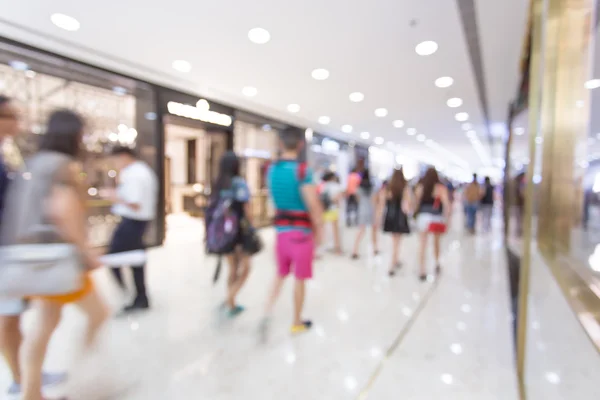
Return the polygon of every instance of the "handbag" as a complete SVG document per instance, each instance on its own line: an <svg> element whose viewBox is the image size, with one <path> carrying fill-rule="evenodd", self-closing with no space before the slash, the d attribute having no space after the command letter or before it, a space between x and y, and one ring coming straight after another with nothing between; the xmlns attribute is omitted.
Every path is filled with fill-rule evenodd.
<svg viewBox="0 0 600 400"><path fill-rule="evenodd" d="M47 239L59 237L54 227L48 222L42 207L35 201L41 198L39 191L35 191L36 174L32 174L33 178L25 180L21 174L8 190L8 204L18 213L13 220L17 229L25 224L33 212L39 213L39 217L35 215L33 224L25 229L22 236L30 239L25 243L19 243L0 247L0 294L4 297L22 298L30 296L49 295L59 295L78 291L83 286L82 262L78 249L72 244L53 241ZM71 161L67 157L59 159L56 166L43 166L47 168L54 167L56 172L65 162ZM37 207L41 207L36 210L31 209Z"/></svg>
<svg viewBox="0 0 600 400"><path fill-rule="evenodd" d="M244 220L242 224L242 237L243 239L242 248L245 253L251 256L255 255L261 251L263 247L263 243L261 238L257 233L255 229L252 228L247 220Z"/></svg>

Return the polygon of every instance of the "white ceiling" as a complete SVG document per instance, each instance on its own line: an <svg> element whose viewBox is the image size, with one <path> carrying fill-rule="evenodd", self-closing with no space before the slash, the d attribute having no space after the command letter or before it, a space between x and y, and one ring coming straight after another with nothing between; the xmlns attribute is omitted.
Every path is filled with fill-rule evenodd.
<svg viewBox="0 0 600 400"><path fill-rule="evenodd" d="M467 111L488 153L487 133L456 0L331 0L325 1L237 0L173 0L169 1L139 0L93 2L69 0L0 0L0 35L8 37L141 78L201 95L239 107L346 139L358 139L361 131L393 141L402 152L423 160L443 162L452 159L447 152L431 149L406 134L406 128L413 127L468 164L471 170L478 170L483 166L481 158L454 119L456 111ZM528 5L526 0L476 1L481 45L491 121L505 122L508 102L517 94L518 67ZM62 30L51 24L50 16L58 11L80 20L81 29L75 33ZM271 32L271 41L264 45L253 44L247 39L248 30L260 26ZM426 57L415 55L415 46L423 40L435 40L440 46L436 54ZM193 66L191 73L178 73L170 65L178 59L188 60ZM435 88L434 81L440 76L452 76L456 83L448 89ZM310 77L314 68L326 68L332 73L328 80L316 81ZM445 106L449 97L461 97L465 104L457 110ZM361 103L351 103L347 96L354 91L364 92L366 99ZM257 87L258 95L250 99L241 94L245 86ZM292 102L302 106L299 114L291 114L285 109ZM384 118L375 117L374 109L386 107L390 114ZM331 124L322 127L316 120L323 115L331 117ZM354 133L346 135L339 130L345 124L353 125ZM406 126L402 130L391 126L395 119L405 120ZM418 22L414 28L409 22L414 19Z"/></svg>

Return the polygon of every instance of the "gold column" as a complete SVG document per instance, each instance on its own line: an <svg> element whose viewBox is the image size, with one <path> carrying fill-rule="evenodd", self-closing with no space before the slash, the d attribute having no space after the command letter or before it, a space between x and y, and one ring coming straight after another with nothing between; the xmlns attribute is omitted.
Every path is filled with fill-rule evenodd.
<svg viewBox="0 0 600 400"><path fill-rule="evenodd" d="M587 127L589 116L589 93L583 86L589 75L591 48L594 41L593 20L597 0L547 0L548 4L544 40L544 84L541 119L543 143L542 183L540 193L540 215L538 228L540 247L551 256L558 252L568 252L570 248L571 232L577 218L579 195L579 182L575 175L575 163L576 145L586 138Z"/></svg>
<svg viewBox="0 0 600 400"><path fill-rule="evenodd" d="M527 333L528 305L532 228L532 219L534 200L534 188L533 179L536 161L536 137L539 130L539 118L542 102L542 68L543 46L544 11L546 0L533 0L530 11L531 17L530 25L531 43L530 58L528 106L529 122L529 157L530 161L527 172L527 184L525 190L525 202L523 214L523 251L519 274L519 304L517 328L517 369L519 381L519 388L521 400L526 398L525 370Z"/></svg>

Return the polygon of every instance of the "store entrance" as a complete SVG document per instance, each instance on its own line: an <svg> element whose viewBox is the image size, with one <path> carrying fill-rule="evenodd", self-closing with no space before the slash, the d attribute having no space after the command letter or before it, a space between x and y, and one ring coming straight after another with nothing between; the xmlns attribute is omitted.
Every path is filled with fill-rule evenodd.
<svg viewBox="0 0 600 400"><path fill-rule="evenodd" d="M217 177L219 160L227 149L227 142L228 132L209 129L201 124L180 124L170 121L165 124L165 207L169 219L181 217L188 217L198 218L203 217L203 211L206 206L210 191L211 185Z"/></svg>

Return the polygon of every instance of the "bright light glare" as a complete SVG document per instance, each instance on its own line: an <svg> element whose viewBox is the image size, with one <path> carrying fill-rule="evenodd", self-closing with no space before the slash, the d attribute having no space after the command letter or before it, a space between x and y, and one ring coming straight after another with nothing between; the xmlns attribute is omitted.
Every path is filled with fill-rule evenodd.
<svg viewBox="0 0 600 400"><path fill-rule="evenodd" d="M360 138L367 140L365 139L369 139L370 135L370 133L368 132L361 132L360 136L362 137Z"/></svg>
<svg viewBox="0 0 600 400"><path fill-rule="evenodd" d="M360 102L364 100L364 94L360 92L353 92L355 93L351 93L349 96L350 101L355 102Z"/></svg>
<svg viewBox="0 0 600 400"><path fill-rule="evenodd" d="M397 120L393 121L393 126L396 128L401 128L405 125L404 121L400 120Z"/></svg>
<svg viewBox="0 0 600 400"><path fill-rule="evenodd" d="M344 133L351 133L353 129L351 125L343 125L341 129Z"/></svg>
<svg viewBox="0 0 600 400"><path fill-rule="evenodd" d="M587 89L595 89L600 87L600 79L593 79L585 82L584 87Z"/></svg>
<svg viewBox="0 0 600 400"><path fill-rule="evenodd" d="M190 72L192 68L191 64L187 61L183 60L176 60L172 62L172 67L176 70L180 72L186 73Z"/></svg>
<svg viewBox="0 0 600 400"><path fill-rule="evenodd" d="M265 44L269 42L271 37L269 32L266 29L262 28L252 28L248 33L248 37L253 43L258 44Z"/></svg>
<svg viewBox="0 0 600 400"><path fill-rule="evenodd" d="M381 137L376 137L374 140L374 142L375 144L380 145L384 143L384 139Z"/></svg>
<svg viewBox="0 0 600 400"><path fill-rule="evenodd" d="M379 108L375 110L375 115L378 117L384 117L388 115L388 110L384 108Z"/></svg>
<svg viewBox="0 0 600 400"><path fill-rule="evenodd" d="M56 13L51 16L51 22L58 27L71 32L76 31L80 29L80 22L76 19L70 16L60 13Z"/></svg>
<svg viewBox="0 0 600 400"><path fill-rule="evenodd" d="M312 71L312 77L316 80L324 80L328 79L330 74L328 70L321 68L320 68Z"/></svg>
<svg viewBox="0 0 600 400"><path fill-rule="evenodd" d="M432 41L425 41L420 43L416 46L415 50L418 55L425 56L431 55L435 53L438 49L438 45L436 42Z"/></svg>
<svg viewBox="0 0 600 400"><path fill-rule="evenodd" d="M460 112L462 113L457 113L455 116L456 120L460 122L465 121L467 121L469 118L469 114L465 112Z"/></svg>
<svg viewBox="0 0 600 400"><path fill-rule="evenodd" d="M452 108L455 108L459 107L463 104L463 100L459 98L451 98L447 100L447 105Z"/></svg>
<svg viewBox="0 0 600 400"><path fill-rule="evenodd" d="M435 84L437 87L442 88L446 88L452 86L452 85L454 82L453 78L449 77L441 77L437 79L436 78Z"/></svg>
<svg viewBox="0 0 600 400"><path fill-rule="evenodd" d="M287 110L292 113L296 113L300 111L300 106L297 104L290 104L287 106Z"/></svg>
<svg viewBox="0 0 600 400"><path fill-rule="evenodd" d="M319 123L325 125L329 124L331 122L331 118L327 116L320 116L318 120Z"/></svg>

